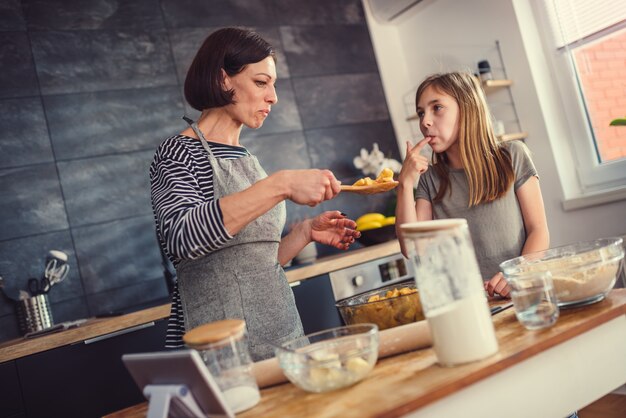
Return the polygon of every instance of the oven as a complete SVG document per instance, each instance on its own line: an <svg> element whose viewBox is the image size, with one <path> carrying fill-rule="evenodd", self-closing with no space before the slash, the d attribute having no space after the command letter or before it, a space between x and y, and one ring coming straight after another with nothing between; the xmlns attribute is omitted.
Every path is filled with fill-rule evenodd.
<svg viewBox="0 0 626 418"><path fill-rule="evenodd" d="M370 261L333 272L329 273L334 299L337 301L362 293L389 285L403 283L409 281L413 281L415 277L413 266L401 253Z"/></svg>

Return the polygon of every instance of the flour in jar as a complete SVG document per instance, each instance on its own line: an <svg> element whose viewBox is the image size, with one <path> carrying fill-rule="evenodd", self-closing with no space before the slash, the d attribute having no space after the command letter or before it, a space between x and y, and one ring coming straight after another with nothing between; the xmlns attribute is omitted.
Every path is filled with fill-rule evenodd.
<svg viewBox="0 0 626 418"><path fill-rule="evenodd" d="M231 408L234 413L244 411L256 405L260 400L260 393L258 388L250 386L244 385L243 386L233 387L223 391L223 395L227 405Z"/></svg>
<svg viewBox="0 0 626 418"><path fill-rule="evenodd" d="M469 297L454 301L440 308L435 309L426 314L433 341L433 346L439 363L443 365L455 365L482 359L497 352L498 346L487 302L483 294L476 294Z"/></svg>

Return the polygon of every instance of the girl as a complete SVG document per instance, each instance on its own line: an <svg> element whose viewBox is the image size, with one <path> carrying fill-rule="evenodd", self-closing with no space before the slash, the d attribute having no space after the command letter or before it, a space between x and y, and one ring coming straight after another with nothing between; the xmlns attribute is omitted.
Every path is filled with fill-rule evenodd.
<svg viewBox="0 0 626 418"><path fill-rule="evenodd" d="M398 200L396 211L398 235L402 223L445 218L463 218L467 219L479 266L489 295L509 296L510 288L499 271L499 263L522 254L548 249L549 235L537 172L524 143L516 141L499 143L493 131L490 114L480 83L469 73L453 72L433 75L425 79L418 88L416 95L416 107L424 139L414 146L407 140L407 154L399 177ZM428 159L419 153L427 143L432 149L432 167L428 166ZM414 200L413 190L415 182L419 182ZM403 254L407 256L406 249L402 247Z"/></svg>

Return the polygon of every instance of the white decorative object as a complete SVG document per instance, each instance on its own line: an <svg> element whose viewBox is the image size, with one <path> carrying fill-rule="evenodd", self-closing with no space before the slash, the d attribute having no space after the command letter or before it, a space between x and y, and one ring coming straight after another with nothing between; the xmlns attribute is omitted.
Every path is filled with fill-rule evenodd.
<svg viewBox="0 0 626 418"><path fill-rule="evenodd" d="M353 163L356 168L362 171L363 175L372 175L376 176L381 172L383 168L389 168L395 173L399 173L402 167L401 163L394 159L386 158L383 152L379 148L377 143L373 143L372 152L368 152L365 148L361 148L360 155L354 158Z"/></svg>

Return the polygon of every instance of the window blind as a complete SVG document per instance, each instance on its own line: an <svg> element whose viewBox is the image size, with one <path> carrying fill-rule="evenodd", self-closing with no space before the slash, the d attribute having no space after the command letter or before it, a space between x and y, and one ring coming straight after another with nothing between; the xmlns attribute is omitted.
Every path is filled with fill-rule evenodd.
<svg viewBox="0 0 626 418"><path fill-rule="evenodd" d="M557 48L579 42L609 28L614 28L626 27L626 0L544 0L544 5L549 19L553 37Z"/></svg>

